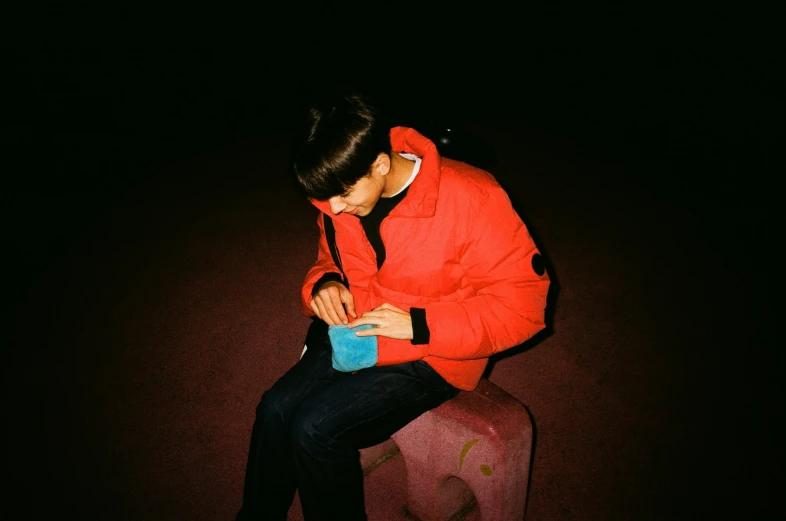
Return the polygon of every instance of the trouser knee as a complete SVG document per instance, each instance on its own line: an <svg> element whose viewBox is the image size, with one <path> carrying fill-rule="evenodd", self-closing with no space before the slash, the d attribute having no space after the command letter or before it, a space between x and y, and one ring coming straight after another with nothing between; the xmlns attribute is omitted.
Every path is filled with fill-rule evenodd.
<svg viewBox="0 0 786 521"><path fill-rule="evenodd" d="M320 456L331 452L337 447L337 440L329 433L322 432L318 415L312 414L308 411L298 410L291 419L289 433L293 449L297 452L314 456Z"/></svg>
<svg viewBox="0 0 786 521"><path fill-rule="evenodd" d="M275 423L285 424L287 416L286 405L283 401L279 399L278 394L269 390L263 394L256 408L256 422L269 425Z"/></svg>

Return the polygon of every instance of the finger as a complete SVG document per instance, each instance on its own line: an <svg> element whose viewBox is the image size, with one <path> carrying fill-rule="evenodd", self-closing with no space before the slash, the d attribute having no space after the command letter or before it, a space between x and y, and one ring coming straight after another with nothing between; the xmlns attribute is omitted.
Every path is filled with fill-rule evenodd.
<svg viewBox="0 0 786 521"><path fill-rule="evenodd" d="M374 318L381 320L395 320L401 317L403 314L392 309L382 309L376 308L366 312L362 315L363 317Z"/></svg>
<svg viewBox="0 0 786 521"><path fill-rule="evenodd" d="M321 300L317 295L312 301L313 305L316 309L317 316L324 321L327 322L329 321L329 317L327 317L324 306Z"/></svg>
<svg viewBox="0 0 786 521"><path fill-rule="evenodd" d="M332 323L331 325L338 325L344 323L339 314L332 300L326 302L325 305L326 312L327 312L331 319Z"/></svg>
<svg viewBox="0 0 786 521"><path fill-rule="evenodd" d="M365 324L361 321L364 319L360 318L354 320L347 324L347 327L351 329Z"/></svg>
<svg viewBox="0 0 786 521"><path fill-rule="evenodd" d="M317 317L321 319L322 319L322 317L319 309L315 301L315 299L312 299L309 305L314 312Z"/></svg>
<svg viewBox="0 0 786 521"><path fill-rule="evenodd" d="M317 294L317 299L321 309L323 309L327 318L323 319L331 325L337 325L343 323L336 309L336 305L335 300L338 294L337 290L333 287L328 287Z"/></svg>
<svg viewBox="0 0 786 521"><path fill-rule="evenodd" d="M363 316L374 317L388 317L393 316L391 310L375 308L363 314Z"/></svg>
<svg viewBox="0 0 786 521"><path fill-rule="evenodd" d="M383 303L383 304L374 309L375 310L388 310L397 312L401 313L405 312L401 309L396 307L389 303Z"/></svg>
<svg viewBox="0 0 786 521"><path fill-rule="evenodd" d="M342 294L343 298L342 299L346 306L347 311L353 318L357 318L357 315L354 302L354 296L348 290Z"/></svg>
<svg viewBox="0 0 786 521"><path fill-rule="evenodd" d="M372 328L355 331L355 335L359 337L378 336L385 336L386 329L381 327Z"/></svg>
<svg viewBox="0 0 786 521"><path fill-rule="evenodd" d="M331 292L330 297L330 302L332 306L335 311L337 321L343 324L347 324L348 322L341 298L338 293Z"/></svg>
<svg viewBox="0 0 786 521"><path fill-rule="evenodd" d="M371 317L367 317L364 313L364 316L355 320L348 324L348 328L355 328L364 325L373 325L378 327L378 319Z"/></svg>
<svg viewBox="0 0 786 521"><path fill-rule="evenodd" d="M318 295L324 305L326 312L330 317L333 323L330 325L346 324L346 317L340 297L340 293L338 289L335 285L331 285L324 290L320 291Z"/></svg>
<svg viewBox="0 0 786 521"><path fill-rule="evenodd" d="M319 297L315 299L315 300L320 311L321 318L329 325L335 325L339 323L336 320L331 314L323 299Z"/></svg>

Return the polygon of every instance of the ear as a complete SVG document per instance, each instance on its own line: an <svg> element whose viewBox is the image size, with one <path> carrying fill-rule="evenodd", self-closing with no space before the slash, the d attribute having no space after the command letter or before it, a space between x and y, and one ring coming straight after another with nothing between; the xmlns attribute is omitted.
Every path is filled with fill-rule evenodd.
<svg viewBox="0 0 786 521"><path fill-rule="evenodd" d="M383 176L388 174L391 169L391 159L389 155L385 153L380 153L377 157L372 167L377 173Z"/></svg>

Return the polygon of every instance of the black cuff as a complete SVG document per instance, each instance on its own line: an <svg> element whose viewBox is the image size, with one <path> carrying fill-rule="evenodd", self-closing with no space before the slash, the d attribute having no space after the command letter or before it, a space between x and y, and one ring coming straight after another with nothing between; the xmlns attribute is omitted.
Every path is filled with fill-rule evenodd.
<svg viewBox="0 0 786 521"><path fill-rule="evenodd" d="M332 272L329 272L320 277L314 285L311 292L312 297L317 293L322 285L328 282L333 281L339 282L345 285L347 285L340 274Z"/></svg>
<svg viewBox="0 0 786 521"><path fill-rule="evenodd" d="M419 345L428 344L430 341L430 331L426 319L426 310L423 308L410 308L410 313L412 321L413 333L413 338L410 342L414 345Z"/></svg>

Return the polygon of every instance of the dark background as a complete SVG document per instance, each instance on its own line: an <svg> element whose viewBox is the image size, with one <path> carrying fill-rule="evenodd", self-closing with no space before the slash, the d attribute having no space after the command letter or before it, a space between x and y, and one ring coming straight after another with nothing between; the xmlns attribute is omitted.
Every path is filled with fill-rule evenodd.
<svg viewBox="0 0 786 521"><path fill-rule="evenodd" d="M669 165L653 184L673 191L688 190L710 198L734 193L733 200L763 209L767 174L776 155L777 136L782 133L782 59L777 24L784 12L771 7L698 4L542 8L485 3L460 9L454 5L428 9L311 6L236 8L190 5L186 8L124 9L103 6L14 8L6 18L6 105L2 141L7 148L4 207L14 243L11 253L21 286L115 200L140 188L153 175L151 168L292 124L300 96L319 84L346 80L370 87L396 106L404 119L409 115L457 124L474 119L503 119L575 142L588 153L612 158L636 156Z"/></svg>
<svg viewBox="0 0 786 521"><path fill-rule="evenodd" d="M730 438L745 439L738 457L761 473L762 497L777 497L783 447L774 425L782 410L782 368L764 326L777 323L779 235L776 227L783 119L782 8L715 4L642 4L618 9L601 5L549 7L484 2L464 8L405 5L352 9L331 4L232 8L225 6L141 9L89 6L14 8L3 13L4 82L2 130L3 205L7 298L14 307L17 294L27 290L114 206L167 182L171 165L245 142L253 143L291 128L304 94L333 81L361 83L383 98L403 122L433 122L434 128L494 121L500 129L527 129L510 135L546 136L599 166L579 174L626 176L612 195L589 191L586 196L607 199L645 196L660 217L689 216L679 234L693 240L663 247L663 258L646 260L669 274L702 269L721 303L699 310L711 297L696 295L688 283L673 304L673 327L696 323L713 329L710 338L730 338L707 346L675 342L664 348L665 360L682 359L683 344L697 350L684 356L723 366L729 392L701 403L704 408L722 411L722 422L737 421L746 424L705 440L709 447L725 449ZM708 253L724 270L694 265L677 245ZM660 394L702 387L682 386L666 372ZM746 290L734 296L714 279L718 272ZM711 316L708 326L698 320L717 309L741 321L733 324ZM60 333L51 331L53 350L60 348ZM217 176L209 167L192 175ZM749 491L734 489L740 503ZM597 186L615 186L607 179L598 179ZM25 385L48 389L36 379ZM8 385L7 395L25 393ZM708 483L727 478L719 472ZM194 178L203 187L210 182Z"/></svg>

